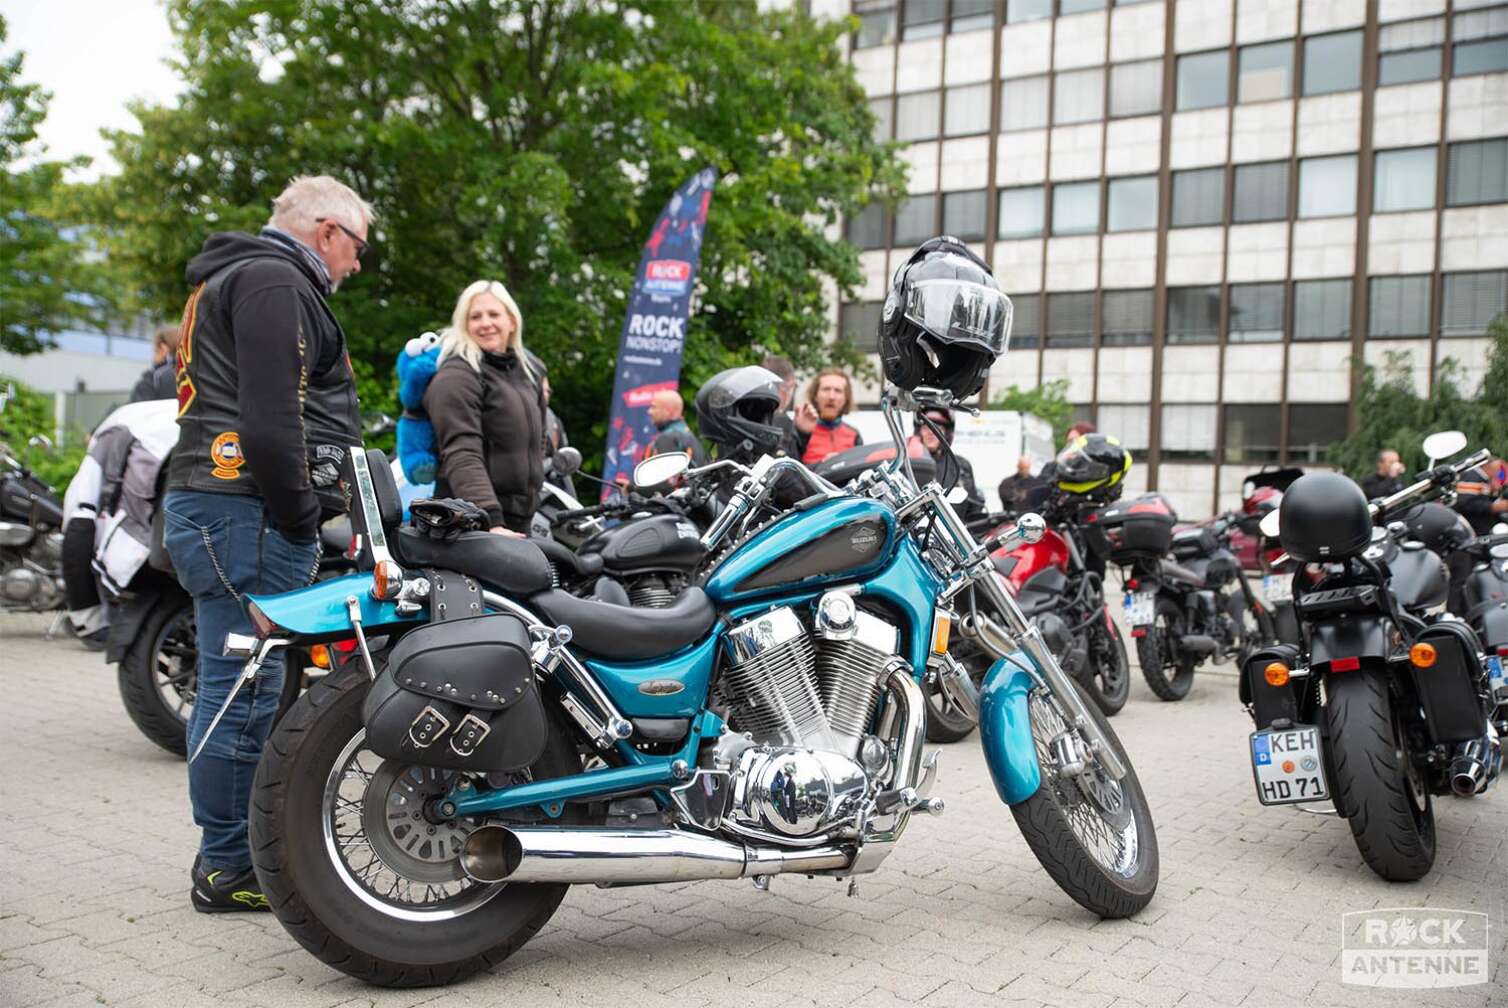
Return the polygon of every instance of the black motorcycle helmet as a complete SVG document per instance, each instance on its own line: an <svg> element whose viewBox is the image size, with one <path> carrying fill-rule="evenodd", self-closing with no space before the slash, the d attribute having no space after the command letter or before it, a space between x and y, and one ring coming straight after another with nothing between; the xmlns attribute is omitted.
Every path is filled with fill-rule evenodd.
<svg viewBox="0 0 1508 1008"><path fill-rule="evenodd" d="M719 457L749 462L762 455L773 454L779 449L783 431L773 422L780 405L780 378L765 368L751 365L722 371L706 382L697 393L694 403L702 438L719 447Z"/></svg>
<svg viewBox="0 0 1508 1008"><path fill-rule="evenodd" d="M1280 510L1280 541L1285 551L1293 558L1305 562L1320 562L1340 560L1360 554L1370 541L1373 522L1365 495L1357 484L1343 475L1331 472L1313 472L1300 477L1284 493Z"/></svg>
<svg viewBox="0 0 1508 1008"><path fill-rule="evenodd" d="M1007 349L1013 312L1010 300L998 287L988 266L960 240L946 235L928 240L897 270L885 302L879 326L879 347L886 379L907 392L921 386L947 389L960 401L980 390L992 364Z"/></svg>
<svg viewBox="0 0 1508 1008"><path fill-rule="evenodd" d="M1118 497L1123 486L1123 480L1132 465L1132 456L1115 437L1097 433L1081 435L1070 442L1055 460L1056 484L1059 490L1069 494L1094 494L1111 499Z"/></svg>

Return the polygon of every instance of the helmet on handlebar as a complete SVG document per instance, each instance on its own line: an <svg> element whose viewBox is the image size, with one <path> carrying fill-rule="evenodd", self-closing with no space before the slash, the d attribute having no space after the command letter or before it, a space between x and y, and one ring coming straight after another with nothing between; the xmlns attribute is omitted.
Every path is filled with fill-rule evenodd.
<svg viewBox="0 0 1508 1008"><path fill-rule="evenodd" d="M766 368L751 365L722 371L706 382L697 393L694 403L702 437L718 446L720 458L750 462L762 455L773 454L779 449L783 431L774 421L780 406L780 378Z"/></svg>
<svg viewBox="0 0 1508 1008"><path fill-rule="evenodd" d="M1094 433L1081 435L1069 443L1055 460L1056 486L1060 491L1070 494L1103 496L1113 499L1118 496L1123 486L1124 477L1131 467L1132 457L1116 437Z"/></svg>
<svg viewBox="0 0 1508 1008"><path fill-rule="evenodd" d="M879 323L879 347L886 379L908 392L922 385L946 389L959 401L979 391L992 364L1007 349L1013 312L1011 300L1000 290L988 266L962 242L950 236L940 236L924 242L896 272Z"/></svg>

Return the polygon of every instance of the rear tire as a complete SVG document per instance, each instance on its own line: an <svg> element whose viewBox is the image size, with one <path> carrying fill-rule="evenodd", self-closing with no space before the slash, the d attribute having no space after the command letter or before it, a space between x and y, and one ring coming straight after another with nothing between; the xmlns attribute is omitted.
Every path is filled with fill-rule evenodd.
<svg viewBox="0 0 1508 1008"><path fill-rule="evenodd" d="M1145 680L1155 695L1165 701L1181 700L1190 692L1194 676L1196 660L1177 657L1173 642L1185 633L1185 622L1182 610L1170 599L1159 595L1155 603L1154 622L1143 637L1137 638L1136 645L1139 660Z"/></svg>
<svg viewBox="0 0 1508 1008"><path fill-rule="evenodd" d="M1112 782L1094 767L1077 779L1057 772L1046 744L1066 727L1061 717L1045 700L1044 692L1034 689L1029 704L1031 727L1043 783L1029 799L1010 807L1019 829L1038 861L1058 885L1080 905L1103 918L1125 918L1144 908L1157 890L1159 860L1154 827L1144 792L1119 740L1106 719L1091 702L1086 709L1129 770L1120 782ZM1086 846L1086 837L1099 841L1093 850ZM1104 809L1118 804L1113 812Z"/></svg>
<svg viewBox="0 0 1508 1008"><path fill-rule="evenodd" d="M462 879L437 885L462 887L455 894L433 897L427 880L420 901L377 899L355 876L327 832L327 784L351 751L360 753L361 705L370 684L359 666L351 666L315 684L292 708L271 736L256 774L251 804L250 837L258 878L276 916L293 937L311 953L333 967L364 982L391 987L420 987L450 984L502 962L540 930L555 912L569 887L562 885L501 884L490 887ZM553 725L544 755L530 768L535 779L579 773L582 764L573 744L558 724ZM364 870L406 879L378 856L372 843ZM431 858L431 868L448 869L443 858ZM400 782L414 768L396 770ZM388 760L369 781L388 771ZM416 883L409 880L406 894L413 895Z"/></svg>
<svg viewBox="0 0 1508 1008"><path fill-rule="evenodd" d="M1332 765L1335 779L1335 807L1348 821L1361 857L1379 876L1390 881L1415 881L1429 872L1436 854L1436 836L1431 797L1421 774L1412 773L1407 754L1399 744L1399 727L1385 678L1359 670L1330 677L1325 681Z"/></svg>

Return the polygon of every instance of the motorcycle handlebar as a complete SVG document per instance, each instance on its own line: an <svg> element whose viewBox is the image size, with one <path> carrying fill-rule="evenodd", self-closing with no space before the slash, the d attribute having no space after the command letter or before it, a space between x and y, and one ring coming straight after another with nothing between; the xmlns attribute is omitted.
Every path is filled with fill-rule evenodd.
<svg viewBox="0 0 1508 1008"><path fill-rule="evenodd" d="M1414 483L1392 495L1370 503L1369 507L1374 519L1383 517L1403 506L1422 501L1430 490L1447 488L1455 483L1461 474L1488 461L1492 454L1486 449L1481 449L1459 462L1438 466L1422 474Z"/></svg>

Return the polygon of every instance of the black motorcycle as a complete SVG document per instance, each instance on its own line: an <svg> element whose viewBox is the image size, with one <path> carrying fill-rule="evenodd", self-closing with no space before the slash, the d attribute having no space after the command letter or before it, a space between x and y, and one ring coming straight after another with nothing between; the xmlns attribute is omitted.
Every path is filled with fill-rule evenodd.
<svg viewBox="0 0 1508 1008"><path fill-rule="evenodd" d="M1177 516L1168 500L1154 493L1114 503L1087 517L1087 527L1098 531L1109 559L1125 569L1123 605L1144 677L1152 690L1161 700L1176 701L1188 695L1197 668L1208 659L1216 664L1243 659L1253 648L1277 639L1271 609L1253 593L1229 541L1245 517L1238 513L1223 514L1204 524L1174 531Z"/></svg>
<svg viewBox="0 0 1508 1008"><path fill-rule="evenodd" d="M1449 495L1460 474L1487 457L1483 451L1461 463L1435 467L1401 492L1369 504L1355 483L1336 473L1312 473L1295 482L1264 526L1303 567L1293 577L1294 604L1302 626L1303 645L1277 644L1255 651L1245 663L1239 692L1256 725L1249 746L1258 798L1265 805L1331 801L1336 812L1348 820L1361 857L1382 878L1397 881L1417 880L1431 869L1437 848L1432 795L1453 793L1464 798L1483 792L1499 774L1502 750L1490 722L1489 675L1477 636L1466 622L1449 614L1435 615L1447 601L1448 577L1444 560L1413 536L1401 516L1420 503Z"/></svg>
<svg viewBox="0 0 1508 1008"><path fill-rule="evenodd" d="M1460 549L1473 563L1465 579L1462 591L1465 612L1461 613L1484 646L1490 688L1495 709L1492 717L1498 737L1508 737L1508 529L1500 525L1493 534L1473 538Z"/></svg>
<svg viewBox="0 0 1508 1008"><path fill-rule="evenodd" d="M0 445L0 612L48 612L63 609L65 596L62 567L63 511L61 499L55 490L39 478L4 445ZM44 438L33 438L33 446L48 446Z"/></svg>

